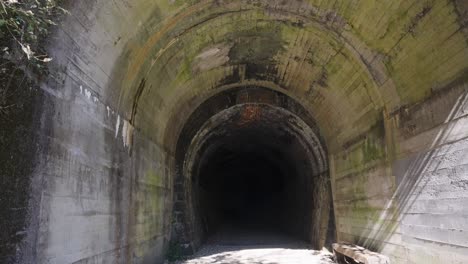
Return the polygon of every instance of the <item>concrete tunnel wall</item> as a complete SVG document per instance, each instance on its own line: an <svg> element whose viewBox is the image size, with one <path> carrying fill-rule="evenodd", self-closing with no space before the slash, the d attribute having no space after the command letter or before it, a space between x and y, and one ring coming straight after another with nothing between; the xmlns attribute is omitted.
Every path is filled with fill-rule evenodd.
<svg viewBox="0 0 468 264"><path fill-rule="evenodd" d="M9 262L32 263L145 263L161 261L171 238L176 168L175 152L179 136L187 120L196 107L220 91L235 87L261 87L282 93L296 101L314 118L327 149L337 240L355 243L390 256L394 263L463 263L468 261L467 207L468 193L468 60L467 3L460 0L392 1L134 1L117 0L113 1L66 1L65 6L70 12L49 39L48 49L54 60L49 66L49 76L29 85L35 89L21 98L11 99L30 104L21 122L12 124L6 131L10 144L2 150L4 184L2 223L1 259ZM10 158L21 154L21 159Z"/></svg>

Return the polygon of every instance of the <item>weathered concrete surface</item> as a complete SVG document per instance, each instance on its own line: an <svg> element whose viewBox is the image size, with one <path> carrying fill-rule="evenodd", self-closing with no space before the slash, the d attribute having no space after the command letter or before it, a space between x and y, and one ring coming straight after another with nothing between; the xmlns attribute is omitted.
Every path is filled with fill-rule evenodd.
<svg viewBox="0 0 468 264"><path fill-rule="evenodd" d="M52 102L51 97L24 76L24 72L8 62L3 65L8 69L4 78L0 78L0 181L0 187L2 195L0 195L0 263L10 263L17 259L27 263L32 261L35 246L32 242L36 239L38 223L31 215L38 212L39 201L30 201L30 197L39 191L41 185L31 177L37 169L35 165L40 162L38 156L45 151L42 143L45 137L36 132L51 124L43 117L52 113L53 107L41 108L42 102ZM33 190L35 184L39 188ZM21 245L21 251L18 250Z"/></svg>
<svg viewBox="0 0 468 264"><path fill-rule="evenodd" d="M142 263L162 260L170 238L173 185L176 170L174 158L179 134L193 110L210 97L225 89L253 85L279 91L300 103L315 120L327 146L338 241L354 243L388 255L394 263L464 263L468 261L467 229L466 224L468 189L467 184L467 85L468 51L466 21L467 8L464 1L292 1L154 1L98 1L71 1L65 6L71 13L51 36L47 45L54 60L49 69L50 75L39 82L38 107L24 112L30 117L25 126L36 134L31 145L41 146L30 158L7 160L11 152L28 153L29 149L2 147L2 157L13 169L29 162L30 170L7 172L5 186L12 186L17 175L27 180L0 197L18 197L18 201L6 202L7 217L2 216L2 227L16 231L1 241L1 258L36 263ZM8 142L22 142L20 133ZM24 214L13 214L14 208L24 208ZM2 122L2 132L15 133L16 129L5 130Z"/></svg>

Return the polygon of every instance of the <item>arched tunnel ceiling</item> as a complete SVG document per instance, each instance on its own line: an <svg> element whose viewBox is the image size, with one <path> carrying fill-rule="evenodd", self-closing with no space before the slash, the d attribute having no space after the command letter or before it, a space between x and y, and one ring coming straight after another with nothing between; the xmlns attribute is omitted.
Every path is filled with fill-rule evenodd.
<svg viewBox="0 0 468 264"><path fill-rule="evenodd" d="M388 114L402 106L416 103L448 85L449 80L466 77L466 63L468 59L466 27L463 21L467 6L461 1L235 1L159 2L141 1L133 4L135 13L127 16L127 23L134 25L133 18L138 18L138 30L131 35L114 69L113 85L121 89L110 89L110 95L132 124L173 151L176 141L163 140L165 134L176 134L184 126L180 116L188 116L194 107L223 88L255 84L284 92L300 102L312 112L328 142L332 139L340 145L382 118L382 109Z"/></svg>
<svg viewBox="0 0 468 264"><path fill-rule="evenodd" d="M256 144L262 146L259 151L265 153L262 155L269 156L268 150L272 147L276 147L276 152L282 151L288 144L293 146L293 142L304 149L307 154L307 159L312 165L310 169L311 175L319 175L326 172L328 169L326 162L326 154L321 143L311 128L299 117L284 109L266 104L254 104L248 103L238 105L224 110L210 118L198 132L191 142L189 151L187 151L184 163L184 175L191 175L195 166L202 166L201 162L195 158L202 159L204 157L194 157L198 154L200 156L209 156L205 153L209 153L220 148L243 148L248 152L259 148ZM280 143L286 144L282 147Z"/></svg>
<svg viewBox="0 0 468 264"><path fill-rule="evenodd" d="M248 86L229 89L212 96L197 107L186 121L177 141L176 160L180 162L186 162L192 159L191 155L199 155L200 148L210 146L214 138L221 138L230 137L234 134L250 133L249 141L263 141L262 134L274 133L276 138L285 137L297 137L304 146L311 154L311 158L315 163L316 175L327 170L327 162L326 147L317 125L306 109L287 95L264 88ZM192 164L184 169L191 169ZM182 164L177 164L181 168L185 166Z"/></svg>

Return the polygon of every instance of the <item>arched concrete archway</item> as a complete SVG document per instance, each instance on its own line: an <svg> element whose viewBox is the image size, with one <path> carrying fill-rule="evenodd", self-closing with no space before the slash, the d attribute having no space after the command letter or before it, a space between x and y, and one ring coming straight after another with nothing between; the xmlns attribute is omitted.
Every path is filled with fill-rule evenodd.
<svg viewBox="0 0 468 264"><path fill-rule="evenodd" d="M273 90L257 87L238 87L222 91L214 95L197 107L186 123L179 137L176 153L176 164L174 214L175 223L173 231L178 243L185 245L188 250L196 249L207 236L216 232L224 225L241 225L254 229L263 229L268 228L286 231L310 242L317 248L324 247L328 232L334 233L334 226L327 226L332 216L331 191L328 170L326 148L315 123L306 110L292 98ZM328 245L333 238L329 237Z"/></svg>
<svg viewBox="0 0 468 264"><path fill-rule="evenodd" d="M215 1L115 0L111 1L64 1L64 7L70 11L44 45L54 59L48 66L48 75L31 81L31 90L10 100L12 104L29 105L4 127L2 156L4 177L4 230L10 230L2 237L1 260L30 263L145 263L161 261L168 248L178 209L176 201L195 195L200 210L187 211L192 220L182 222L192 230L185 230L186 242L195 249L203 239L198 213L210 208L196 191L182 198L175 195L189 191L189 185L179 183L178 175L201 181L213 179L208 172L217 168L203 165L215 163L220 150L203 144L225 145L236 158L247 152L263 157L267 167L278 161L254 149L250 150L216 139L216 133L232 133L232 139L247 145L244 135L248 135L264 149L261 139L281 142L280 132L293 135L291 142L313 144L298 132L296 121L301 120L320 139L323 167L318 166L318 174L326 171L330 183L332 204L324 201L317 206L332 205L336 224L336 241L355 243L387 255L396 263L467 262L466 218L467 184L467 68L468 64L467 7L464 1L314 1ZM297 155L277 171L299 166L293 162L305 157L312 164L307 148L298 148L297 152L272 144L270 150L281 149L279 156ZM254 118L255 126L234 130L237 117ZM308 225L315 231L316 245L322 245L325 225ZM202 127L211 125L209 136L197 139ZM298 120L273 127L289 115ZM244 99L242 93L229 97L229 91L244 91L248 96ZM313 217L313 211L293 210ZM278 183L285 177L279 172ZM296 179L307 179L298 173ZM219 116L228 118L220 123Z"/></svg>

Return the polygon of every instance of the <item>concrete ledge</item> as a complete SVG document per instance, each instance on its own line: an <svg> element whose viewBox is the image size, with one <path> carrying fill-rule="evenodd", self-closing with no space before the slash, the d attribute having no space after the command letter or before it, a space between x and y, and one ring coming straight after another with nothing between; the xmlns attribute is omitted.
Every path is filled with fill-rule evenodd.
<svg viewBox="0 0 468 264"><path fill-rule="evenodd" d="M390 260L387 256L377 253L368 250L362 247L356 245L340 243L335 243L332 245L339 264L341 258L345 257L353 259L356 263L373 264L390 264Z"/></svg>

